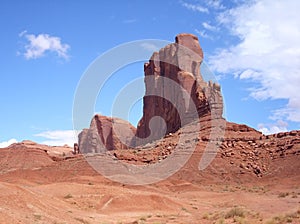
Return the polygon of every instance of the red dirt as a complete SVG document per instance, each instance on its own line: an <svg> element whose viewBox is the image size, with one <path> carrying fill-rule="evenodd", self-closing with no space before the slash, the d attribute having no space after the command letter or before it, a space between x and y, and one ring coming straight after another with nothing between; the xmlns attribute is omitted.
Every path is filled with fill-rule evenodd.
<svg viewBox="0 0 300 224"><path fill-rule="evenodd" d="M199 159L207 142L199 140L196 150L187 164L178 172L166 180L155 184L140 186L131 186L110 181L93 170L82 155L73 156L70 152L60 155L60 159L53 159L53 152L56 148L38 145L15 144L8 148L0 149L0 223L196 223L266 223L271 220L275 223L300 223L300 182L299 143L295 143L295 139L299 137L297 132L297 136L269 137L276 142L285 139L285 143L294 140L294 147L284 151L284 156L280 156L281 151L277 153L273 151L271 159L268 149L261 149L257 159L252 160L240 153L241 148L249 145L248 141L236 141L234 147L227 146L219 150L216 159L203 171L198 170ZM265 165L265 170L260 175L256 174L252 168L241 168L240 164L243 159L245 164L250 163ZM164 144L173 144L176 140L176 133L160 143L160 148L166 148ZM232 138L231 123L227 128L227 138ZM130 151L124 151L123 161L130 155ZM256 149L254 144L247 152L252 152ZM227 153L232 147L235 153L232 155ZM237 216L229 216L234 210ZM259 139L255 143L260 145ZM139 165L144 162L138 160ZM121 155L120 151L115 152ZM267 142L272 140L262 140ZM241 211L241 216L237 211Z"/></svg>

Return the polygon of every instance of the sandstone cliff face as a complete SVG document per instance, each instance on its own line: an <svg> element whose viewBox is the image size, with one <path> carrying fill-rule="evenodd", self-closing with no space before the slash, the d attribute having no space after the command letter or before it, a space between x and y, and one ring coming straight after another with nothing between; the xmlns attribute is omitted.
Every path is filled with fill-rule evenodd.
<svg viewBox="0 0 300 224"><path fill-rule="evenodd" d="M200 117L208 114L212 114L212 118L217 118L222 116L223 108L223 102L219 85L210 81L205 83L199 69L203 59L203 52L196 36L189 34L179 34L176 38L176 42L163 48L158 52L154 52L150 60L144 67L146 92L143 101L144 105L143 110L143 115L137 127L135 145L140 145L162 138L166 134L175 132L181 127ZM171 80L178 84L178 86L172 84L169 80ZM153 119L157 116L164 119ZM178 88L179 85L183 89Z"/></svg>
<svg viewBox="0 0 300 224"><path fill-rule="evenodd" d="M124 149L145 144L164 137L166 134L175 132L183 126L198 119L198 118L206 115L210 115L212 119L221 118L223 111L223 103L220 86L210 81L205 82L200 72L200 68L203 58L203 52L201 48L197 37L190 34L180 34L176 36L175 43L167 45L158 52L154 52L148 63L145 63L144 67L146 92L143 101L143 115L136 129L127 122L120 119L114 119L103 116L97 115L93 118L89 129L83 130L79 137L79 145L81 152L103 152L107 150ZM114 124L119 124L117 136ZM129 128L132 132L128 133Z"/></svg>

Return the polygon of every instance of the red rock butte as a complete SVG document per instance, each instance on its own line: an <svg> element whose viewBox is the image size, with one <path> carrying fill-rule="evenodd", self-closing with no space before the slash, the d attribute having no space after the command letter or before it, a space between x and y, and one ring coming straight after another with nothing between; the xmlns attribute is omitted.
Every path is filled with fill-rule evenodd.
<svg viewBox="0 0 300 224"><path fill-rule="evenodd" d="M200 66L203 60L203 52L197 37L191 34L178 34L175 39L175 43L170 44L159 50L159 52L154 52L149 61L144 66L146 92L143 98L143 115L138 124L136 130L132 125L127 122L117 118L110 118L99 115L94 115L89 129L84 129L79 136L79 146L82 152L102 152L109 150L129 148L148 143L162 138L167 134L174 133L183 126L200 118L206 116L212 117L213 119L222 117L223 109L223 102L220 85L211 81L205 82L200 71ZM114 126L118 128L118 133L114 130ZM158 117L162 119L152 119ZM129 129L133 135L128 132Z"/></svg>

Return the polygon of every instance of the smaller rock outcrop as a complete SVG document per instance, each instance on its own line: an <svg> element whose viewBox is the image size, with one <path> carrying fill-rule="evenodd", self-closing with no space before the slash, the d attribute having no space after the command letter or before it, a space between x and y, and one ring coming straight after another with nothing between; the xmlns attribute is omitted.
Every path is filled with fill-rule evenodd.
<svg viewBox="0 0 300 224"><path fill-rule="evenodd" d="M93 117L89 129L84 129L79 135L79 147L82 153L102 153L108 150L122 149L126 149L130 147L131 140L135 134L136 129L128 122L118 118L112 118L104 116L98 114Z"/></svg>
<svg viewBox="0 0 300 224"><path fill-rule="evenodd" d="M0 165L0 173L10 172L13 170L30 170L42 167L45 167L50 165L57 161L69 158L73 156L72 149L68 146L50 146L36 143L32 141L28 140L21 141L23 142L14 143L9 146L5 148L1 148Z"/></svg>

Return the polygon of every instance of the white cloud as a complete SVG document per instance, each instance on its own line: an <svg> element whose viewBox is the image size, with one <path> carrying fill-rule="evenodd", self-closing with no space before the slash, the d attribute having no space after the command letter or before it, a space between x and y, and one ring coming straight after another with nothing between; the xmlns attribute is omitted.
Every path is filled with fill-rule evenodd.
<svg viewBox="0 0 300 224"><path fill-rule="evenodd" d="M25 38L28 42L25 46L25 51L26 52L22 53L26 59L34 59L39 58L44 56L46 52L54 52L58 55L57 56L62 58L67 59L69 58L68 51L71 47L67 44L62 43L60 38L59 37L51 36L48 34L40 34L36 35L32 34L27 34L27 31L24 31L19 34L20 37L25 37Z"/></svg>
<svg viewBox="0 0 300 224"><path fill-rule="evenodd" d="M22 31L20 34L19 32L19 37L23 37L27 32L27 30Z"/></svg>
<svg viewBox="0 0 300 224"><path fill-rule="evenodd" d="M202 25L204 28L210 31L216 31L219 29L217 27L210 24L206 22L203 22Z"/></svg>
<svg viewBox="0 0 300 224"><path fill-rule="evenodd" d="M221 1L222 2L221 0L206 0L205 2L207 6L208 6L215 9L220 10L224 9L226 8L222 5Z"/></svg>
<svg viewBox="0 0 300 224"><path fill-rule="evenodd" d="M278 120L276 123L272 124L259 124L258 127L261 132L266 135L282 132L286 132L288 131L287 129L288 123L285 122L281 120Z"/></svg>
<svg viewBox="0 0 300 224"><path fill-rule="evenodd" d="M193 11L197 11L203 13L209 13L209 12L208 8L202 6L198 4L192 4L182 1L180 2L182 6L188 9Z"/></svg>
<svg viewBox="0 0 300 224"><path fill-rule="evenodd" d="M201 30L195 29L195 32L200 36L203 38L209 39L213 39L211 36L207 34L205 30Z"/></svg>
<svg viewBox="0 0 300 224"><path fill-rule="evenodd" d="M142 43L141 46L143 48L146 50L151 51L149 52L159 51L160 47L155 45L156 44L146 43Z"/></svg>
<svg viewBox="0 0 300 224"><path fill-rule="evenodd" d="M297 103L292 102L296 100L292 99L291 99L285 108L281 108L274 111L272 116L270 118L274 120L283 118L284 116L287 120L294 121L300 121L300 114L299 110L300 106L298 105L299 103L299 101L295 102Z"/></svg>
<svg viewBox="0 0 300 224"><path fill-rule="evenodd" d="M287 105L283 108L273 111L272 119L286 119L291 121L300 122L300 95L298 91L300 84L300 16L299 11L300 5L300 1L288 0L283 1L263 0L258 0L249 2L232 9L226 10L218 16L218 22L228 28L231 34L239 38L238 42L227 49L219 49L208 61L211 69L217 72L225 74L229 73L234 74L241 79L248 79L260 83L259 87L251 89L250 95L256 99L260 100L273 99L288 99Z"/></svg>
<svg viewBox="0 0 300 224"><path fill-rule="evenodd" d="M17 143L17 140L15 139L10 139L10 140L2 142L0 142L0 148L4 148L9 146L10 145L14 143Z"/></svg>
<svg viewBox="0 0 300 224"><path fill-rule="evenodd" d="M55 130L51 131L47 131L36 134L33 136L40 137L47 139L39 143L53 146L62 146L66 144L70 146L71 147L73 147L73 144L78 141L77 140L76 132L73 130Z"/></svg>

